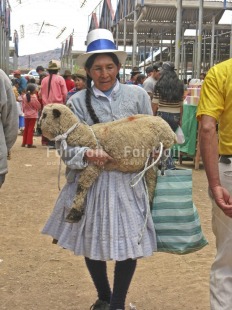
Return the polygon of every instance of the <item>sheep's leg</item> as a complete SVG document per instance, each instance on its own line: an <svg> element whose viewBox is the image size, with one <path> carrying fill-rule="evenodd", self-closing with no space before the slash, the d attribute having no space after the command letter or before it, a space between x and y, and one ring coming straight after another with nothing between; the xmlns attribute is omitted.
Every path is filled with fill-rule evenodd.
<svg viewBox="0 0 232 310"><path fill-rule="evenodd" d="M80 175L78 183L77 192L74 198L71 210L70 211L66 218L67 223L68 222L73 223L80 221L81 218L84 213L84 204L85 200L88 190L97 178L102 170L102 168L98 166L94 165L90 165L84 169Z"/></svg>
<svg viewBox="0 0 232 310"><path fill-rule="evenodd" d="M147 186L149 196L149 200L150 204L152 204L154 196L155 186L156 188L157 176L157 167L153 168L155 169L152 168L146 171L145 176L145 178Z"/></svg>

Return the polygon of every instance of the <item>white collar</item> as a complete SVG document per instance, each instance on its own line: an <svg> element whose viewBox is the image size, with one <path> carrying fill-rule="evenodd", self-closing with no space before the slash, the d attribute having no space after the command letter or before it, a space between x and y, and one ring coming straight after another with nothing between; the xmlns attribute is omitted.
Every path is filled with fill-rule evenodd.
<svg viewBox="0 0 232 310"><path fill-rule="evenodd" d="M119 90L119 86L120 84L118 80L116 80L116 82L111 93L109 97L106 96L103 92L98 89L93 85L92 88L93 94L94 92L95 97L105 97L109 98Z"/></svg>

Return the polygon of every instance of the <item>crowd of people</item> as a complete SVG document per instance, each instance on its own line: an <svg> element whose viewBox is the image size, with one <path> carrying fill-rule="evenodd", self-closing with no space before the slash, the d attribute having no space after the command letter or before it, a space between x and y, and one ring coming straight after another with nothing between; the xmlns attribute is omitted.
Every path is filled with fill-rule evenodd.
<svg viewBox="0 0 232 310"><path fill-rule="evenodd" d="M146 68L146 75L137 67L132 67L130 80L122 84L119 79L119 71L127 56L126 52L120 51L115 46L112 33L105 29L94 29L87 35L87 52L78 57L78 64L81 68L73 74L67 69L62 77L59 73L60 67L56 62L50 61L46 70L41 65L36 68L40 78L38 85L34 80L27 80L19 70L14 71L14 78L11 85L9 78L0 69L0 133L1 139L0 150L3 155L0 159L0 188L4 182L7 171L7 155L17 138L20 119L18 116L24 116L24 129L22 141L22 147L34 148L33 136L38 118L44 106L50 103L66 104L81 121L90 125L117 120L127 116L139 114L157 115L163 118L174 131L181 126L185 83L178 78L173 62L158 62ZM79 223L70 223L66 221L66 216L71 208L78 184L81 169L89 165L104 165L113 158L103 149L91 149L87 147L75 147L67 146L68 151L61 154L66 167L67 182L60 193L54 208L41 233L51 236L54 243L83 257L96 289L98 298L90 309L95 310L124 310L127 293L137 265L137 259L150 256L157 250L156 232L152 221L145 183L140 181L136 187L130 187L130 181L136 174L116 171L103 171L88 193L85 203L85 213ZM212 267L210 280L211 310L228 310L232 308L231 290L232 286L232 253L231 249L232 233L232 191L231 172L232 166L231 119L231 98L232 86L231 77L232 59L211 68L207 74L202 74L203 83L197 114L200 125L200 143L203 161L208 179L213 208L213 228L217 243L217 254ZM109 259L115 261L113 288L109 283L106 263ZM60 145L42 137L41 143L59 149ZM217 137L217 123L220 123L219 130Z"/></svg>

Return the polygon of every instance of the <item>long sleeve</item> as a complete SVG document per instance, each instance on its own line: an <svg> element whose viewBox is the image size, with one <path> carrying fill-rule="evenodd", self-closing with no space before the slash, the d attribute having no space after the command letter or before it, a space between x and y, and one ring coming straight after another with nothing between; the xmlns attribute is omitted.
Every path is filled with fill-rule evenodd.
<svg viewBox="0 0 232 310"><path fill-rule="evenodd" d="M9 78L5 74L1 69L0 71L0 174L7 173L7 153L11 148L15 142L17 138L18 132L18 118L17 107L15 98Z"/></svg>

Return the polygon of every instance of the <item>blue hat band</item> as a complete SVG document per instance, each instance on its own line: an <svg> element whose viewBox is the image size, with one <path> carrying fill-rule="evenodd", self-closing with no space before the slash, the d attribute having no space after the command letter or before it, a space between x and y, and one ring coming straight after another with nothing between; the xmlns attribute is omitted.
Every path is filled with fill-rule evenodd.
<svg viewBox="0 0 232 310"><path fill-rule="evenodd" d="M87 48L87 52L92 52L98 50L117 50L115 45L112 41L105 39L99 39L94 41L93 41L89 44Z"/></svg>

